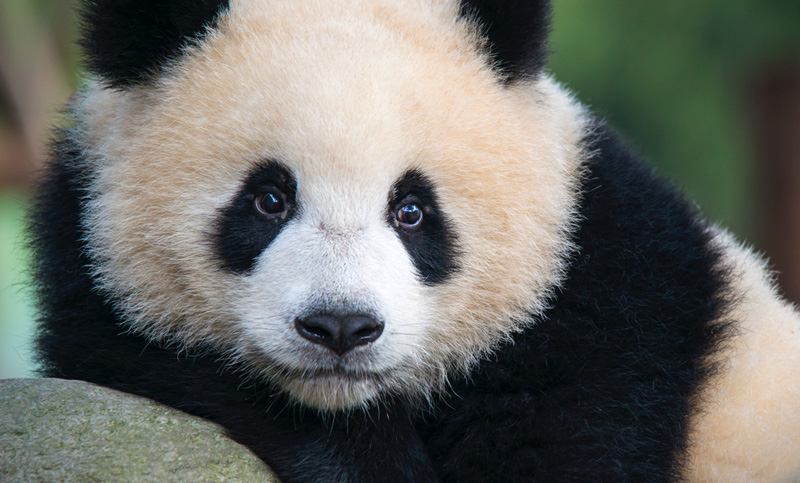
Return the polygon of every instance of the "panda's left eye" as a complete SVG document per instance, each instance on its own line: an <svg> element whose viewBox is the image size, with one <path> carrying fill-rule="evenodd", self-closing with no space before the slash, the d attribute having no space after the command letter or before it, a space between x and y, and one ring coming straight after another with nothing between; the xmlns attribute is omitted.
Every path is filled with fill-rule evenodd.
<svg viewBox="0 0 800 483"><path fill-rule="evenodd" d="M413 228L419 225L423 218L423 213L420 205L414 202L410 202L401 206L396 212L395 216L398 224L404 228Z"/></svg>
<svg viewBox="0 0 800 483"><path fill-rule="evenodd" d="M285 195L279 190L275 188L271 188L255 196L254 204L259 214L268 219L285 218L287 213L287 204Z"/></svg>

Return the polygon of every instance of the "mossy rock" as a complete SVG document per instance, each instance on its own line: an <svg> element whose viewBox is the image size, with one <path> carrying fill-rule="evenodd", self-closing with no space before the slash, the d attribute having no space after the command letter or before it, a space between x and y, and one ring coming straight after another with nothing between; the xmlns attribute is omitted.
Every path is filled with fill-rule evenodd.
<svg viewBox="0 0 800 483"><path fill-rule="evenodd" d="M250 451L227 437L219 426L146 399L80 381L53 379L0 379L0 481L174 481L213 482L221 481L278 482L268 467Z"/></svg>

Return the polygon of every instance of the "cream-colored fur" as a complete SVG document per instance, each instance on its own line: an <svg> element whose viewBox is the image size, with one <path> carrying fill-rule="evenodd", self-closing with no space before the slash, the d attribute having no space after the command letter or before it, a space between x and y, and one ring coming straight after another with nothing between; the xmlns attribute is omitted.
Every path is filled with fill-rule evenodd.
<svg viewBox="0 0 800 483"><path fill-rule="evenodd" d="M133 331L186 344L209 343L251 366L255 373L275 378L297 398L316 407L331 408L358 404L388 390L427 392L445 382L447 372L466 368L527 320L526 314L541 312L563 275L583 153L580 144L586 128L582 109L547 76L532 84L509 88L500 84L481 53L475 28L458 19L458 2L434 0L310 0L298 3L269 0L231 0L230 10L221 16L218 27L153 86L122 91L106 89L101 82L90 83L77 107L86 149L100 164L87 221L94 267L106 290L116 295ZM452 220L461 247L461 270L440 287L412 286L414 302L426 307L417 320L395 321L414 341L392 352L375 343L375 356L398 361L382 378L368 381L302 378L288 368L299 361L292 353L305 350L294 333L276 366L268 347L253 339L256 312L263 310L253 277L229 274L219 269L208 238L220 208L228 203L255 162L266 159L279 159L297 175L300 197L316 206L348 200L366 208L371 220L382 213L390 187L407 169L418 168L435 183L443 212ZM341 232L356 230L367 215L342 205L332 224ZM280 320L287 333L292 332L287 320Z"/></svg>
<svg viewBox="0 0 800 483"><path fill-rule="evenodd" d="M719 376L714 378L702 392L698 400L702 409L691 427L688 475L690 481L727 482L800 481L800 317L795 309L777 296L774 283L762 260L747 249L739 245L727 234L721 233L716 237L732 270L733 294L739 301L725 317L734 323L734 335L727 349L718 356L722 364Z"/></svg>

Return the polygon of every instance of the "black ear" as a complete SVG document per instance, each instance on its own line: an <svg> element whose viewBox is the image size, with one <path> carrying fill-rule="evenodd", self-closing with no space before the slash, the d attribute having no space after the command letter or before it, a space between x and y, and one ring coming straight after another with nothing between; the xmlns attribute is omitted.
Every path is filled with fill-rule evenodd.
<svg viewBox="0 0 800 483"><path fill-rule="evenodd" d="M88 54L88 66L91 71L104 77L113 87L121 88L149 83L163 66L180 55L182 47L201 38L208 26L212 26L219 13L228 6L228 0L86 0L83 6L84 34L82 44Z"/></svg>
<svg viewBox="0 0 800 483"><path fill-rule="evenodd" d="M545 64L547 55L547 37L549 29L550 11L550 2L546 0L461 0L461 15L477 21L488 44L489 53L496 67L507 83L512 83L522 78L532 77L539 73Z"/></svg>

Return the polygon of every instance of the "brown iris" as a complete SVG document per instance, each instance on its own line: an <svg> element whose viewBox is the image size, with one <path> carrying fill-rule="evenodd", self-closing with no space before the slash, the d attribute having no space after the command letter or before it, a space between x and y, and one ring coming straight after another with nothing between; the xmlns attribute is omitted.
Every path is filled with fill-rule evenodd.
<svg viewBox="0 0 800 483"><path fill-rule="evenodd" d="M396 212L395 217L400 226L407 228L413 228L417 226L421 223L423 216L422 208L416 203L411 202L403 205Z"/></svg>
<svg viewBox="0 0 800 483"><path fill-rule="evenodd" d="M285 195L279 190L275 188L272 188L256 196L254 202L256 210L263 216L269 219L285 218L287 214L287 205Z"/></svg>

